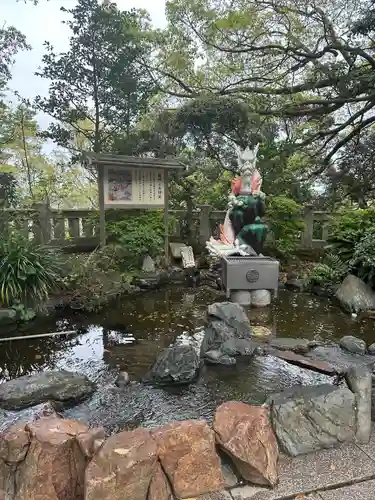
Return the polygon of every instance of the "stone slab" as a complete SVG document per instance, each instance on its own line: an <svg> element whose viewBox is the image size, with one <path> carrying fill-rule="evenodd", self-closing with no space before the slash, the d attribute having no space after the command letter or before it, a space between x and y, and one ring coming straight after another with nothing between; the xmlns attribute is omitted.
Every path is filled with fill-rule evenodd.
<svg viewBox="0 0 375 500"><path fill-rule="evenodd" d="M338 489L339 490L333 490L321 492L320 494L323 500L373 500L375 497L375 481L373 480Z"/></svg>
<svg viewBox="0 0 375 500"><path fill-rule="evenodd" d="M291 351L280 351L282 350L272 348L267 351L268 354L272 355L281 359L287 362L301 367L307 369L329 375L335 375L336 371L335 367L325 361L310 359L300 354L295 353Z"/></svg>
<svg viewBox="0 0 375 500"><path fill-rule="evenodd" d="M235 488L231 492L234 500L280 500L286 498L293 498L299 495L309 495L315 500L320 499L319 494L313 496L312 492L319 490L338 488L351 482L362 481L373 478L375 474L375 462L368 457L363 451L353 444L344 446L338 449L325 450L312 454L292 458L283 456L280 461L279 485L273 490L248 486ZM331 500L338 500L338 496Z"/></svg>
<svg viewBox="0 0 375 500"><path fill-rule="evenodd" d="M375 360L374 356L353 354L340 348L339 346L335 345L331 346L318 346L306 354L306 357L312 359L326 362L333 366L338 373L344 373L353 366L364 365L372 367L374 366Z"/></svg>

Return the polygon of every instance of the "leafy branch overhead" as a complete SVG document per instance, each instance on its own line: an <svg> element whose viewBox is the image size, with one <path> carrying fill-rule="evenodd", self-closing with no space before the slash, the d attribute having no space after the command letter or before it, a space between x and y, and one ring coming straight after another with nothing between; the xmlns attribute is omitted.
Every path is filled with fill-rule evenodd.
<svg viewBox="0 0 375 500"><path fill-rule="evenodd" d="M375 7L373 0L361 2L360 6L344 0L321 1L277 0L238 1L234 4L226 0L174 0L168 4L169 27L164 39L165 46L160 51L160 66L152 69L163 90L178 99L194 99L209 95L218 96L232 96L248 105L253 113L278 119L288 119L300 129L296 143L325 159L318 171L323 171L326 166L347 143L356 138L375 121L373 110L375 103L374 81L375 61L374 57Z"/></svg>

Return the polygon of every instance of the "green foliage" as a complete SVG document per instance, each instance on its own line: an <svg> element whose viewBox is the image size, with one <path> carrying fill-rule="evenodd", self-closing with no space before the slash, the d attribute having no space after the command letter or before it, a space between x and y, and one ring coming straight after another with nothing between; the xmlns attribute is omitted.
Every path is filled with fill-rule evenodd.
<svg viewBox="0 0 375 500"><path fill-rule="evenodd" d="M293 200L284 196L270 196L266 198L266 216L265 218L273 237L268 246L273 247L276 252L285 256L294 252L299 247L301 233L304 228L304 223L301 215L302 211L302 207Z"/></svg>
<svg viewBox="0 0 375 500"><path fill-rule="evenodd" d="M360 278L372 287L375 287L375 227L371 231L367 232L359 242L355 246L354 252L350 262L350 269Z"/></svg>
<svg viewBox="0 0 375 500"><path fill-rule="evenodd" d="M339 256L335 254L327 254L320 263L315 264L310 275L307 278L307 283L312 286L317 285L325 287L329 287L341 283L348 271L348 264L341 260Z"/></svg>
<svg viewBox="0 0 375 500"><path fill-rule="evenodd" d="M62 275L62 262L58 249L36 244L33 240L29 240L17 233L13 233L6 238L2 237L0 244L0 300L3 305L9 306L20 304L25 306L38 307L48 298L50 292L55 289L61 281Z"/></svg>
<svg viewBox="0 0 375 500"><path fill-rule="evenodd" d="M108 241L116 244L122 251L121 260L123 269L140 269L144 256L149 255L153 258L159 257L162 254L164 246L164 227L163 212L158 210L152 211L126 210L128 211L114 211L107 216L107 229Z"/></svg>
<svg viewBox="0 0 375 500"><path fill-rule="evenodd" d="M329 234L328 245L330 250L338 254L343 261L348 262L352 259L355 247L366 233L370 230L375 227L375 209L354 209L350 210L346 210L334 216L329 227Z"/></svg>

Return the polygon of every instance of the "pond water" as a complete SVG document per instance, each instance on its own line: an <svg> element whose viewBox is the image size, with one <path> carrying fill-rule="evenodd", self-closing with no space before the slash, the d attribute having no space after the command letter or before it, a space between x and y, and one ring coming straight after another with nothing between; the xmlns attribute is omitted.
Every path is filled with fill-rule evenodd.
<svg viewBox="0 0 375 500"><path fill-rule="evenodd" d="M330 381L329 377L301 369L270 356L242 360L232 367L205 366L198 381L188 387L175 389L161 389L135 384L120 390L113 384L119 369L128 371L133 381L139 381L150 366L161 349L176 343L189 343L198 347L202 338L207 304L226 299L221 293L207 288L188 289L174 288L127 298L109 308L99 315L62 317L50 319L23 329L25 334L62 330L78 330L76 335L2 342L0 352L0 382L47 369L65 369L84 373L98 384L98 392L89 400L63 412L67 417L83 420L92 425L103 425L108 433L140 425L154 426L173 420L192 418L206 418L209 422L217 405L228 400L262 403L271 393L296 384L316 384ZM373 343L373 320L355 321L326 299L280 291L279 297L269 309L249 309L251 324L269 326L278 337L299 337L337 340L350 333ZM0 427L29 413L0 411ZM0 333L3 337L9 335L9 331Z"/></svg>

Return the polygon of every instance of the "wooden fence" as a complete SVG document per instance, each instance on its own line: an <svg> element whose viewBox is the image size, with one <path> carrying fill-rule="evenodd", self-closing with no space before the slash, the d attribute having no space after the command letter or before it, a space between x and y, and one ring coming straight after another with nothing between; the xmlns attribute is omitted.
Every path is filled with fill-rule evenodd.
<svg viewBox="0 0 375 500"><path fill-rule="evenodd" d="M43 204L36 204L31 210L1 210L0 215L0 232L4 235L13 229L17 229L27 235L30 239L34 238L41 243L51 243L72 251L88 251L99 245L99 220L98 213L94 210L52 210ZM303 216L305 227L300 236L301 248L321 248L327 243L329 214L321 211L315 211L311 208L307 207ZM219 226L224 220L226 211L213 211L209 205L201 205L191 216L190 224L194 231L193 237L203 245L211 236L218 237L219 233ZM186 212L178 210L170 210L170 216L176 223L171 235L174 240L183 238L184 231L187 221ZM270 238L274 237L270 233Z"/></svg>

